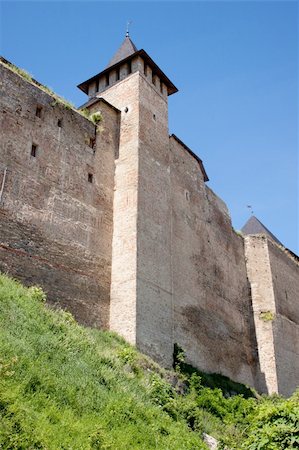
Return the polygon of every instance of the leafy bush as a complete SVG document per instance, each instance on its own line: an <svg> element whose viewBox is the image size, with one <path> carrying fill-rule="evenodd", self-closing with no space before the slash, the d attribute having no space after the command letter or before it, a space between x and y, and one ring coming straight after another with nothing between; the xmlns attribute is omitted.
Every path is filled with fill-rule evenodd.
<svg viewBox="0 0 299 450"><path fill-rule="evenodd" d="M157 374L152 374L150 382L150 397L159 405L163 407L169 403L174 398L175 394L173 388L162 378Z"/></svg>
<svg viewBox="0 0 299 450"><path fill-rule="evenodd" d="M90 115L90 119L93 123L97 124L102 121L103 118L101 113L100 112L96 112Z"/></svg>
<svg viewBox="0 0 299 450"><path fill-rule="evenodd" d="M240 383L234 381L223 375L214 373L205 373L201 371L189 364L185 362L184 351L177 345L174 352L174 368L181 374L189 379L194 375L198 376L201 380L201 384L206 387L213 389L219 388L223 393L226 397L233 396L238 394L244 396L244 398L256 397L256 394L254 390ZM177 351L179 356L175 356Z"/></svg>
<svg viewBox="0 0 299 450"><path fill-rule="evenodd" d="M288 399L280 398L263 398L249 416L247 420L250 425L247 435L247 439L243 442L241 448L251 450L275 450L299 448L299 390Z"/></svg>

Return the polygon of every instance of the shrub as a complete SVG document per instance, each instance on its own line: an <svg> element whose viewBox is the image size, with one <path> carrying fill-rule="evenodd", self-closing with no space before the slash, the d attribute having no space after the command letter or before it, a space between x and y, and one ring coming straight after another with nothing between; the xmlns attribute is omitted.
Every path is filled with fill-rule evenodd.
<svg viewBox="0 0 299 450"><path fill-rule="evenodd" d="M45 302L46 300L46 295L42 288L37 286L33 286L29 288L28 289L28 293L31 298L32 299L36 301Z"/></svg>
<svg viewBox="0 0 299 450"><path fill-rule="evenodd" d="M91 121L95 124L96 124L100 123L103 119L102 114L100 112L96 112L92 114L91 114L89 118L90 118Z"/></svg>
<svg viewBox="0 0 299 450"><path fill-rule="evenodd" d="M289 399L279 398L263 398L252 412L247 419L250 426L247 433L247 437L242 444L241 448L251 450L277 450L299 448L299 396L297 391Z"/></svg>

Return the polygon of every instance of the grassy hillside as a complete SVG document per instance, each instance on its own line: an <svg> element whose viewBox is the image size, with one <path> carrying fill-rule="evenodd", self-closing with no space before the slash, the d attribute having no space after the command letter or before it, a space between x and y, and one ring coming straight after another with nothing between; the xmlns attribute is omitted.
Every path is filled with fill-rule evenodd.
<svg viewBox="0 0 299 450"><path fill-rule="evenodd" d="M213 389L204 386L204 377L193 371L184 374L185 367L182 360L182 354L177 355L177 373L165 372L149 359L139 353L114 334L85 328L78 325L69 313L51 310L44 305L44 293L36 287L27 289L4 275L0 275L0 449L83 449L111 449L115 450L140 449L206 449L201 439L203 431L207 432L236 449L272 449L299 448L298 421L298 395L289 400L245 398L241 396L226 398L220 389Z"/></svg>

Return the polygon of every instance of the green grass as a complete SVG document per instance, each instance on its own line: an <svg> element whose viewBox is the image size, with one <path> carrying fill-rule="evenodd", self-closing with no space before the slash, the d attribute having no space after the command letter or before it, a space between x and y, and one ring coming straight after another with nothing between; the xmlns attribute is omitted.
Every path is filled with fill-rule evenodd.
<svg viewBox="0 0 299 450"><path fill-rule="evenodd" d="M31 74L24 70L7 61L0 60L0 63L27 81L48 94L54 99L51 105L52 106L60 105L68 110L72 110L77 113L81 115L92 122L95 124L99 123L95 121L91 118L89 114L88 109L81 110L76 108L74 104L62 97L57 94L50 88L38 82L33 78ZM95 114L100 114L99 112Z"/></svg>
<svg viewBox="0 0 299 450"><path fill-rule="evenodd" d="M183 352L177 345L174 360L176 371L165 371L148 358L138 352L115 334L79 326L68 312L52 310L45 305L45 296L41 289L34 287L28 289L0 273L0 450L55 449L73 450L102 449L120 450L135 449L162 449L177 450L206 448L201 439L203 431L219 439L219 447L240 450L278 450L299 448L299 392L295 393L289 400L279 397L254 396L251 390L217 374L204 374L185 364Z"/></svg>
<svg viewBox="0 0 299 450"><path fill-rule="evenodd" d="M0 349L1 354L0 401L0 449L7 449L149 449L205 449L198 435L190 431L183 420L174 420L150 398L150 376L143 375L151 370L142 370L138 365L150 368L150 363L115 334L84 328L78 325L69 313L51 310L44 306L42 291L35 288L27 289L5 276L0 275Z"/></svg>

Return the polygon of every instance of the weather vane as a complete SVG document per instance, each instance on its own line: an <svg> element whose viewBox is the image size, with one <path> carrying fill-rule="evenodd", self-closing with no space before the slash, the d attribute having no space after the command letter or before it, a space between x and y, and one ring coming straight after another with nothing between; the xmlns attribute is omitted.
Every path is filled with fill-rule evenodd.
<svg viewBox="0 0 299 450"><path fill-rule="evenodd" d="M250 211L252 216L254 213L253 209L251 205L247 205L247 207Z"/></svg>
<svg viewBox="0 0 299 450"><path fill-rule="evenodd" d="M130 26L132 23L132 22L130 19L127 23L126 33L126 37L129 37L129 30Z"/></svg>

